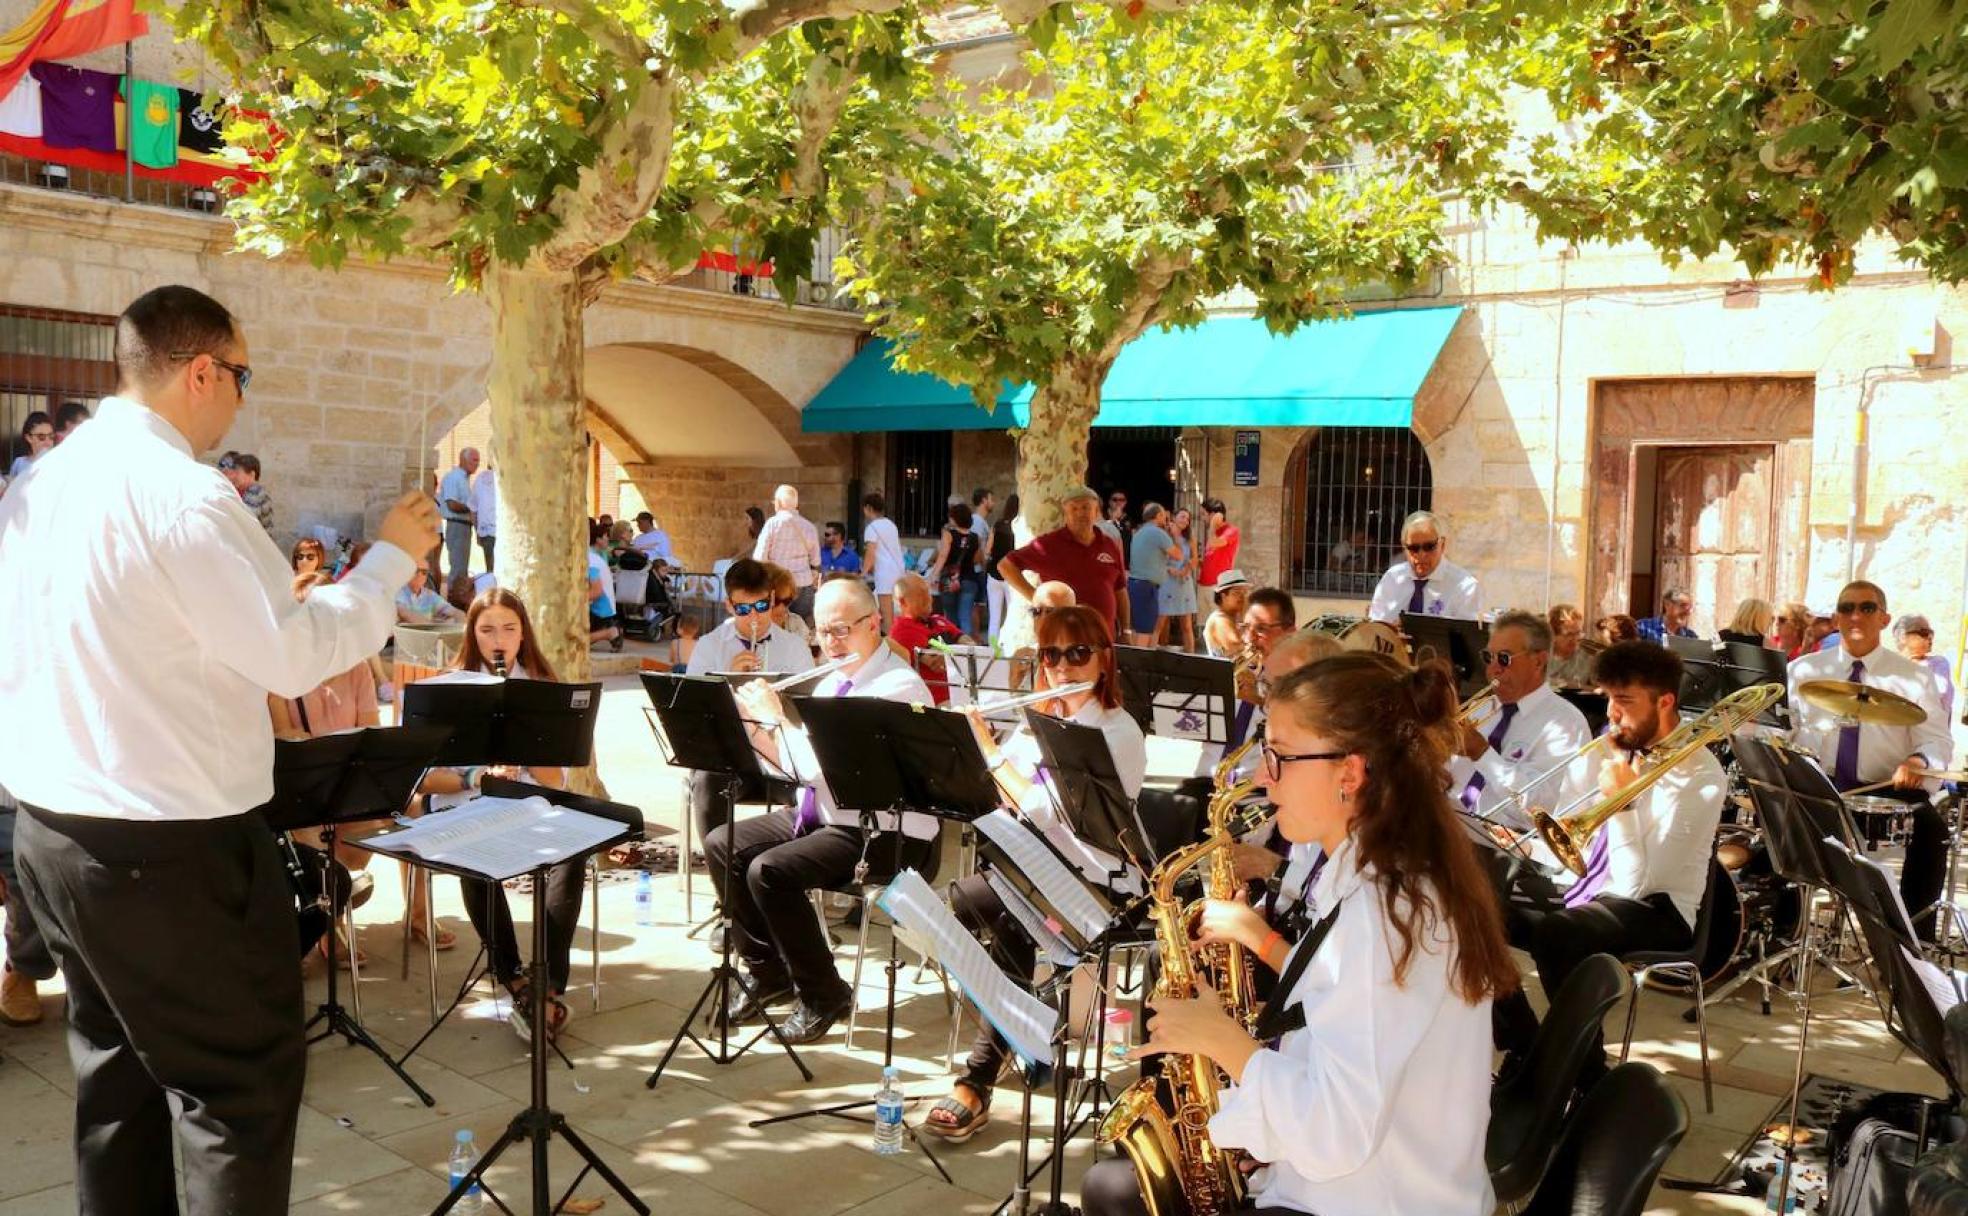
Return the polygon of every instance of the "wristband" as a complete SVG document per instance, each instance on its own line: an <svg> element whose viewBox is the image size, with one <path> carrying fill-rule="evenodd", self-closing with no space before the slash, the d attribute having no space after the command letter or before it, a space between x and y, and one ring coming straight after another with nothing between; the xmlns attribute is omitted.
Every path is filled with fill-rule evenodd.
<svg viewBox="0 0 1968 1216"><path fill-rule="evenodd" d="M1272 929L1261 943L1256 953L1259 959L1267 958L1273 943L1277 942L1282 943L1284 939L1279 931Z"/></svg>

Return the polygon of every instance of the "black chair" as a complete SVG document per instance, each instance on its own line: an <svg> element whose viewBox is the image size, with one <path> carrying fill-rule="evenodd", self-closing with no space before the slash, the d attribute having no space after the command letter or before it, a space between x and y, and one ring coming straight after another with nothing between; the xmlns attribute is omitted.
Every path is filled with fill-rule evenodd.
<svg viewBox="0 0 1968 1216"><path fill-rule="evenodd" d="M1681 974L1687 977L1692 987L1700 1050L1705 1111L1713 1114L1712 1077L1706 1025L1704 982L1700 967L1707 955L1714 922L1713 912L1722 886L1734 881L1719 861L1711 860L1707 884L1698 911L1689 946L1678 950L1635 951L1622 955L1620 961L1634 973L1620 1058L1624 1065L1630 1052L1637 1012L1639 994L1651 974L1657 971Z"/></svg>
<svg viewBox="0 0 1968 1216"><path fill-rule="evenodd" d="M1639 1062L1619 1065L1593 1087L1578 1106L1534 1196L1517 1216L1640 1216L1658 1173L1691 1124L1685 1106L1656 1069Z"/></svg>
<svg viewBox="0 0 1968 1216"><path fill-rule="evenodd" d="M1493 1087L1485 1158L1499 1205L1520 1203L1536 1189L1560 1141L1559 1133L1583 1067L1592 1052L1601 1050L1599 1032L1605 1016L1627 991L1630 980L1620 961L1607 953L1589 957L1565 978L1521 1066Z"/></svg>
<svg viewBox="0 0 1968 1216"><path fill-rule="evenodd" d="M1208 797L1208 781L1203 781L1200 795L1191 782L1176 790L1143 789L1136 801L1136 814L1153 857L1141 859L1150 866L1154 861L1201 838Z"/></svg>

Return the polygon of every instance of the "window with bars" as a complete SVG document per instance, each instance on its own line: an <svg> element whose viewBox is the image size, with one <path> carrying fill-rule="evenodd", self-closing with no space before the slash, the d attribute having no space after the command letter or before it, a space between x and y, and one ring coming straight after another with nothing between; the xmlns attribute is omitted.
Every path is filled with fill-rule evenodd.
<svg viewBox="0 0 1968 1216"><path fill-rule="evenodd" d="M952 491L952 436L950 432L891 432L888 437L887 513L903 537L935 537L945 521L949 496Z"/></svg>
<svg viewBox="0 0 1968 1216"><path fill-rule="evenodd" d="M91 407L115 389L114 340L115 318L0 303L0 428L7 464L27 451L21 433L27 417L37 410L54 414L63 403L77 400Z"/></svg>
<svg viewBox="0 0 1968 1216"><path fill-rule="evenodd" d="M1423 444L1408 428L1325 428L1310 436L1295 453L1286 474L1289 578L1291 589L1308 594L1366 598L1371 595L1379 576L1398 556L1400 522L1413 511L1429 509L1432 501L1432 470Z"/></svg>

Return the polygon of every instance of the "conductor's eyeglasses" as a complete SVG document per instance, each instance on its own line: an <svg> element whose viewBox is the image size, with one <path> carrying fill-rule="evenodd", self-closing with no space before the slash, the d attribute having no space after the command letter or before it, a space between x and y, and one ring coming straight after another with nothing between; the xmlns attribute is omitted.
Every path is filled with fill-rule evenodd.
<svg viewBox="0 0 1968 1216"><path fill-rule="evenodd" d="M1038 649L1037 654L1041 664L1049 667L1063 665L1080 666L1091 662L1098 648L1089 644L1074 644L1063 647L1055 646L1046 646Z"/></svg>
<svg viewBox="0 0 1968 1216"><path fill-rule="evenodd" d="M734 616L743 617L758 613L767 613L772 609L774 601L770 598L763 598L753 601L735 603L731 606Z"/></svg>
<svg viewBox="0 0 1968 1216"><path fill-rule="evenodd" d="M1435 552L1439 545L1439 541L1424 541L1420 542L1404 542L1403 549L1410 554L1427 554Z"/></svg>

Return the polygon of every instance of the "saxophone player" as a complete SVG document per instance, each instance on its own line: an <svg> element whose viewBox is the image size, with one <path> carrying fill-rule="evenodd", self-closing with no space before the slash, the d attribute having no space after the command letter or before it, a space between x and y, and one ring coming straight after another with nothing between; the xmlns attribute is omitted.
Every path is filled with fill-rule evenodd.
<svg viewBox="0 0 1968 1216"><path fill-rule="evenodd" d="M1155 1004L1138 1057L1170 1053L1206 1056L1231 1082L1207 1127L1216 1146L1244 1151L1263 1165L1250 1177L1248 1205L1260 1212L1353 1216L1389 1211L1481 1216L1495 1206L1484 1160L1490 1081L1489 1004L1518 984L1491 888L1444 790L1441 776L1454 740L1455 688L1447 667L1434 663L1411 671L1376 653L1346 653L1294 672L1273 688L1260 772L1289 840L1320 845L1330 859L1307 895L1316 926L1292 946L1241 903L1212 901L1204 910L1202 941L1235 943L1282 975L1253 1037L1224 1012L1214 992ZM1081 1198L1088 1216L1134 1216L1147 1210L1131 1161L1098 1162L1085 1177Z"/></svg>
<svg viewBox="0 0 1968 1216"><path fill-rule="evenodd" d="M1070 690L1044 705L1047 712L1103 732L1124 792L1135 799L1145 779L1147 756L1143 732L1121 703L1112 637L1105 619L1087 607L1055 608L1036 621L1038 686ZM992 735L982 716L972 711L972 725L1006 806L1016 809L1087 881L1139 891L1138 875L1128 874L1126 861L1104 854L1077 838L1055 813L1050 797L1043 788L1038 744L1024 721L1000 744ZM920 1130L953 1143L966 1142L987 1123L990 1101L1009 1047L987 1022L981 1022L964 1070L949 1096L934 1107ZM976 931L990 931L997 944L996 952L1013 976L1030 977L1037 960L1036 948L982 876L973 874L955 883L950 897L953 911Z"/></svg>

